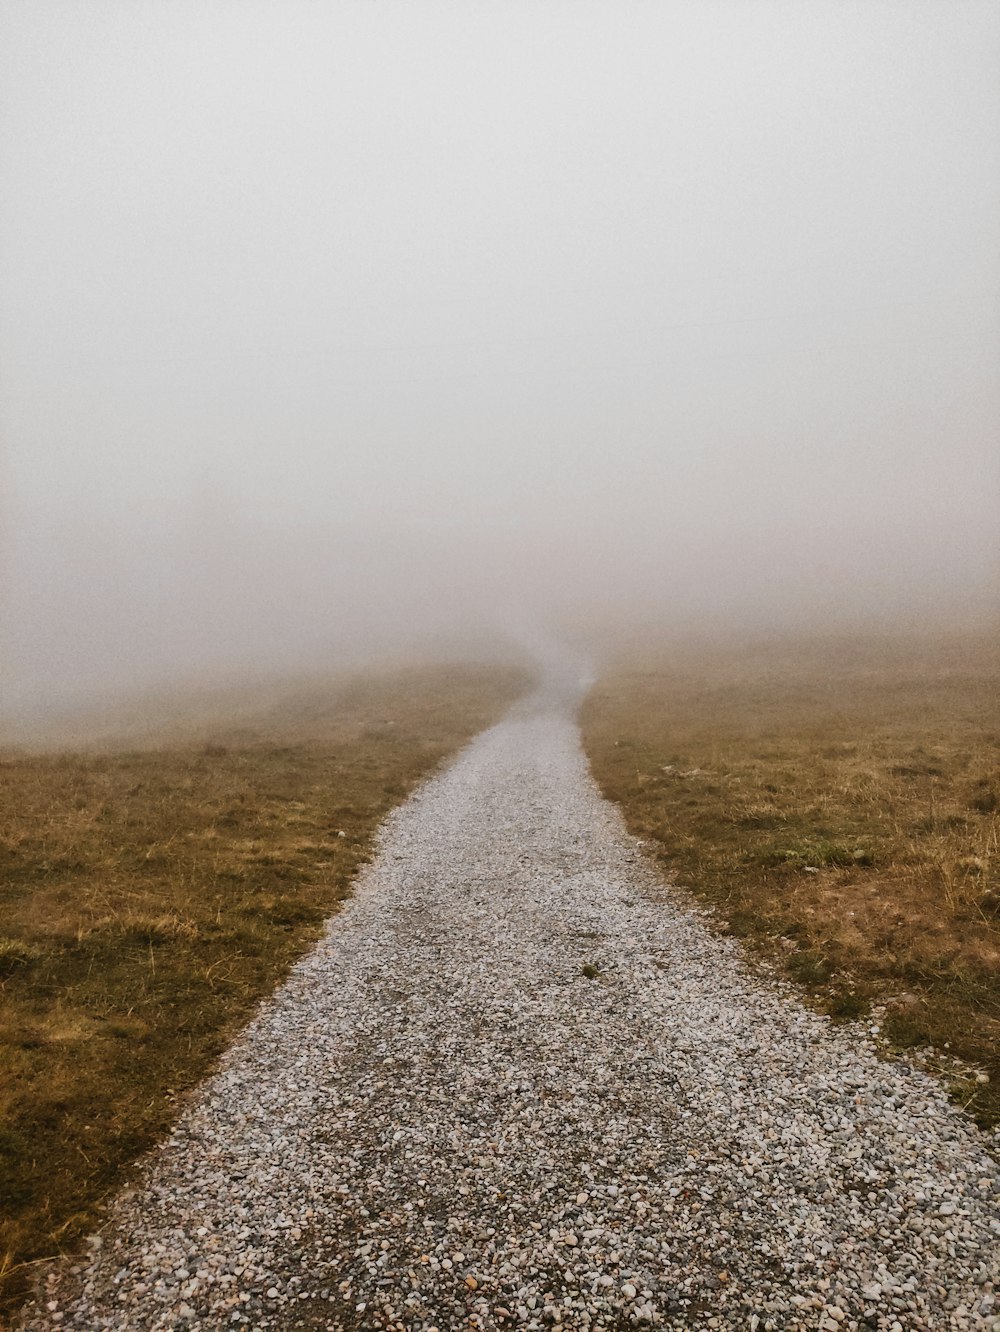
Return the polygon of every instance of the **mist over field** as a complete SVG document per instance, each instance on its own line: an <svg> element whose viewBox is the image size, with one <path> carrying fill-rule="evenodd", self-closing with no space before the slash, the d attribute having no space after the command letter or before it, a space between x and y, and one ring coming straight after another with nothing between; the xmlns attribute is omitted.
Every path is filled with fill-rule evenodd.
<svg viewBox="0 0 1000 1332"><path fill-rule="evenodd" d="M218 674L338 666L381 654L451 650L491 652L542 627L573 632L816 629L982 623L996 612L1000 517L1000 155L1000 13L992 3L635 3L371 3L5 0L0 6L0 367L3 708L34 713L77 696Z"/></svg>

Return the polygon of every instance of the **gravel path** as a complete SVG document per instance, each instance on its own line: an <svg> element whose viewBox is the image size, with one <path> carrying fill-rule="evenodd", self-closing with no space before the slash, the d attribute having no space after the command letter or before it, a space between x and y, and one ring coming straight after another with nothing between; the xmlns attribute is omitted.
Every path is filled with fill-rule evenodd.
<svg viewBox="0 0 1000 1332"><path fill-rule="evenodd" d="M26 1328L374 1329L711 1327L751 1329L1000 1328L990 1280L1000 1272L1000 1177L982 1136L952 1109L934 1083L905 1065L881 1063L856 1030L835 1029L742 966L738 944L711 936L683 895L665 888L589 778L568 699L541 695L484 735L386 822L377 859L327 933L231 1051L81 1264L56 1275Z"/></svg>

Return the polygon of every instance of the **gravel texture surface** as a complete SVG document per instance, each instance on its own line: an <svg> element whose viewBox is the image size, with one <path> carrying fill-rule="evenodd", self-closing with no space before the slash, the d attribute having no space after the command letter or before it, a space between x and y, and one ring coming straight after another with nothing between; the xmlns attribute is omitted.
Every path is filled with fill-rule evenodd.
<svg viewBox="0 0 1000 1332"><path fill-rule="evenodd" d="M684 895L666 888L589 778L569 700L551 690L485 733L386 822L377 859L320 943L248 1028L75 1268L56 1271L24 1323L29 1329L295 1328L368 1329L713 1327L751 1329L1000 1328L991 1280L1000 1272L1000 1177L985 1141L928 1078L901 1063L881 1063L857 1028L834 1028L743 965L738 944L712 936Z"/></svg>

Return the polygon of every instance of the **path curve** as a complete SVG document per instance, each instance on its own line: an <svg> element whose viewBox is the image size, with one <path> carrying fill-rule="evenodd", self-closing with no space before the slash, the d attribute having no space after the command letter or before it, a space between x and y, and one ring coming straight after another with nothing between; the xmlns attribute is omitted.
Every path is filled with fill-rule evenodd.
<svg viewBox="0 0 1000 1332"><path fill-rule="evenodd" d="M75 1272L61 1270L25 1322L29 1329L366 1329L714 1327L748 1329L997 1328L990 1279L1000 1273L998 1165L978 1133L923 1074L879 1060L856 1029L837 1028L803 1009L787 991L746 971L736 943L711 936L684 895L665 887L589 777L568 692L552 687L487 732L389 818L353 899L232 1049Z"/></svg>

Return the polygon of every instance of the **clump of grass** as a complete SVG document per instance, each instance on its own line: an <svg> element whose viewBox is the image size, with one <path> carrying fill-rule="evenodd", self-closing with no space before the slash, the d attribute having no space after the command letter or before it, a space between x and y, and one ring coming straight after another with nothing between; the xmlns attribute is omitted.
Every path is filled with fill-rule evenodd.
<svg viewBox="0 0 1000 1332"><path fill-rule="evenodd" d="M921 1019L919 1012L890 1007L885 1014L882 1024L883 1033L889 1041L899 1049L911 1049L930 1044L932 1040L929 1023Z"/></svg>
<svg viewBox="0 0 1000 1332"><path fill-rule="evenodd" d="M199 927L194 920L183 917L174 912L155 914L126 911L120 914L108 915L81 926L77 936L78 943L82 943L86 937L101 933L114 938L114 946L133 944L141 946L157 946L181 939L193 940L198 937Z"/></svg>
<svg viewBox="0 0 1000 1332"><path fill-rule="evenodd" d="M984 1125L1000 1121L1000 804L1000 676L996 640L988 639L792 643L657 653L617 668L595 687L583 710L585 741L595 774L606 795L621 803L631 830L648 841L679 880L717 907L720 927L772 958L801 986L808 1001L839 1019L862 1015L873 1003L890 1005L883 1029L894 1044L942 1047L990 1076L962 1101ZM892 1000L903 989L916 1001L897 1010Z"/></svg>
<svg viewBox="0 0 1000 1332"><path fill-rule="evenodd" d="M874 865L874 854L863 847L852 847L822 841L791 846L767 846L746 852L747 860L769 868L784 868L806 870L827 866Z"/></svg>
<svg viewBox="0 0 1000 1332"><path fill-rule="evenodd" d="M179 1095L201 1078L261 997L278 983L347 894L380 820L425 774L507 707L525 683L516 672L479 668L437 668L334 681L279 693L231 721L222 698L186 735L177 702L167 739L144 733L95 751L0 753L0 899L5 930L0 942L0 1301L16 1302L32 1269L24 1264L60 1252L94 1224L101 1198L120 1181L127 1164L170 1126Z"/></svg>
<svg viewBox="0 0 1000 1332"><path fill-rule="evenodd" d="M1000 796L997 791L983 782L980 789L974 794L969 803L972 810L981 814L992 814L1000 809Z"/></svg>
<svg viewBox="0 0 1000 1332"><path fill-rule="evenodd" d="M809 986L818 987L828 983L834 973L834 966L830 958L815 950L808 949L792 953L787 962L787 971L794 977Z"/></svg>
<svg viewBox="0 0 1000 1332"><path fill-rule="evenodd" d="M831 995L826 1009L832 1017L846 1021L858 1020L870 1012L871 1002L867 995L853 991L846 991Z"/></svg>
<svg viewBox="0 0 1000 1332"><path fill-rule="evenodd" d="M0 936L0 981L17 971L38 961L43 957L43 951L35 945L23 939Z"/></svg>

